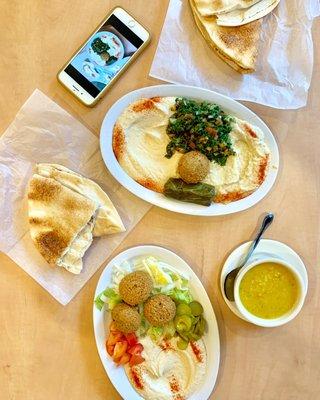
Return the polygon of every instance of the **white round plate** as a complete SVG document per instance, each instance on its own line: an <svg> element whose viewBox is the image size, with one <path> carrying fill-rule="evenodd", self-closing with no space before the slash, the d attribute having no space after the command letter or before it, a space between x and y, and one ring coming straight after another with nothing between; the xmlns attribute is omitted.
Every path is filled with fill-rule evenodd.
<svg viewBox="0 0 320 400"><path fill-rule="evenodd" d="M164 248L150 245L151 246L139 246L128 249L120 253L109 262L101 274L95 293L95 297L104 290L110 283L113 264L121 264L123 261L142 256L152 255L170 264L179 272L186 274L190 277L190 286L191 292L196 300L200 301L204 309L204 315L207 321L208 326L208 330L203 338L207 353L207 369L205 378L199 390L191 395L187 400L207 400L211 393L214 387L219 369L220 351L219 333L216 318L211 303L207 294L199 279L186 262L176 254ZM107 374L112 383L124 400L141 400L142 398L134 389L127 378L123 367L117 367L107 353L105 345L108 329L105 322L107 312L104 308L101 312L93 305L93 323L96 343L100 358Z"/></svg>
<svg viewBox="0 0 320 400"><path fill-rule="evenodd" d="M212 91L196 87L181 85L159 85L144 88L133 91L120 98L108 111L102 123L100 134L100 144L102 156L106 166L115 179L123 185L128 190L142 199L160 207L172 211L191 215L206 216L213 216L230 214L244 210L249 208L257 203L266 196L275 182L279 167L279 153L277 144L273 135L265 123L254 113L246 107L233 99ZM124 109L133 102L141 98L148 98L157 96L168 96L185 97L213 102L221 106L224 111L245 120L261 129L264 135L265 141L271 150L270 166L268 174L263 184L251 195L243 199L227 204L214 203L208 207L167 198L163 194L157 193L144 187L133 180L120 166L113 152L112 145L112 134L114 125L117 119Z"/></svg>
<svg viewBox="0 0 320 400"><path fill-rule="evenodd" d="M252 257L249 261L250 264L255 261L272 255L282 259L295 268L302 278L307 292L308 286L308 277L306 268L302 260L298 254L288 246L285 244L277 241L266 239L262 239ZM225 278L229 272L235 268L247 250L251 243L251 240L239 246L229 255L222 268L220 276L220 289L224 300L232 312L242 319L248 320L242 316L238 310L235 303L228 300L225 295L224 288L224 284Z"/></svg>

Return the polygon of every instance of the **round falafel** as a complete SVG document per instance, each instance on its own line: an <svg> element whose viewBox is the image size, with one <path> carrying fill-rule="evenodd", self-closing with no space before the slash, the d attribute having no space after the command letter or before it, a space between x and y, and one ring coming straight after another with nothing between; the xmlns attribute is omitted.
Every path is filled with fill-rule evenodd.
<svg viewBox="0 0 320 400"><path fill-rule="evenodd" d="M148 299L144 307L144 314L149 323L154 326L163 326L174 319L176 311L176 306L173 300L169 296L162 294L157 294Z"/></svg>
<svg viewBox="0 0 320 400"><path fill-rule="evenodd" d="M123 301L132 306L136 305L143 302L147 300L152 290L153 286L152 280L150 276L147 272L141 271L136 271L127 275L120 281L119 288L120 297L121 297Z"/></svg>
<svg viewBox="0 0 320 400"><path fill-rule="evenodd" d="M115 323L115 327L120 331L124 333L129 333L134 332L139 329L141 322L141 317L137 310L130 306L124 303L119 303L112 309L111 314L113 319Z"/></svg>
<svg viewBox="0 0 320 400"><path fill-rule="evenodd" d="M186 153L180 158L178 166L178 171L182 179L187 183L197 183L201 181L206 177L209 172L210 166L210 161L205 155L198 151L191 151Z"/></svg>

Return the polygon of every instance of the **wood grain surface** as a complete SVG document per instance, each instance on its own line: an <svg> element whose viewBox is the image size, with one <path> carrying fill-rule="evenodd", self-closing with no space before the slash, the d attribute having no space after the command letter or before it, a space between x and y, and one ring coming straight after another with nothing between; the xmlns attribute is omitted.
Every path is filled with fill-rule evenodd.
<svg viewBox="0 0 320 400"><path fill-rule="evenodd" d="M160 244L176 252L187 260L201 279L210 297L218 319L221 338L221 362L218 380L211 399L224 400L314 400L320 398L320 311L319 270L320 140L319 122L320 88L320 46L315 49L314 74L307 107L296 111L281 111L253 104L248 106L266 121L276 136L281 152L281 167L276 185L268 197L251 209L231 216L205 219L176 214L154 207L150 211L117 250L144 243ZM98 135L101 122L110 105L121 96L131 90L159 82L148 76L167 6L167 0L141 1L120 1L94 0L86 2L80 0L64 1L17 0L2 2L0 21L1 60L0 67L0 133L8 126L23 103L36 87L40 89ZM70 304L64 308L4 254L0 254L0 400L83 400L120 399L105 373L96 350L92 326L92 299L101 268ZM224 303L218 287L220 267L230 250L250 238L262 213L269 210L275 213L276 219L266 236L287 243L302 256L308 269L310 285L305 305L300 315L288 325L273 329L259 328L242 321L232 314ZM55 78L57 71L109 10L119 3L133 13L152 33L152 42L145 52L95 108L91 109L83 106L58 84ZM316 21L313 32L314 38L320 38L320 22Z"/></svg>

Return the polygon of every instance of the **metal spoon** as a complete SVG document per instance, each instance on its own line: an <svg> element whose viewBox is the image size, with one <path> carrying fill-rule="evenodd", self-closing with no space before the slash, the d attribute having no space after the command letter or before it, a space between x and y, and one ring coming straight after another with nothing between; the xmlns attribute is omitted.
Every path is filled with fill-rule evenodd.
<svg viewBox="0 0 320 400"><path fill-rule="evenodd" d="M273 222L274 216L272 213L268 213L264 218L259 231L255 239L251 244L246 255L242 259L240 265L227 274L224 283L224 289L226 297L230 301L234 301L234 285L236 277L240 270L247 262L256 248L262 236L265 231L271 224Z"/></svg>

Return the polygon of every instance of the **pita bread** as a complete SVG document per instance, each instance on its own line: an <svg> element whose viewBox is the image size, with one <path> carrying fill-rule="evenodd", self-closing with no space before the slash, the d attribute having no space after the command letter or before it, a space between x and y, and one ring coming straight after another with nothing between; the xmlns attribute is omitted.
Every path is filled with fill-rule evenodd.
<svg viewBox="0 0 320 400"><path fill-rule="evenodd" d="M197 9L201 16L212 16L217 14L229 12L235 10L245 9L250 7L255 4L262 0L194 0Z"/></svg>
<svg viewBox="0 0 320 400"><path fill-rule="evenodd" d="M44 163L36 165L37 173L42 176L49 177L78 193L95 202L99 205L96 216L95 223L93 230L93 236L99 236L121 232L125 231L125 228L117 211L107 194L95 182L72 171L63 166L56 164L49 164Z"/></svg>
<svg viewBox="0 0 320 400"><path fill-rule="evenodd" d="M258 49L258 45L261 29L262 20L261 19L239 27L226 27L217 25L215 16L211 17L204 17L200 15L195 6L194 0L189 0L196 24L207 43L211 46L220 58L231 66L232 68L241 73L251 73L255 71L255 65Z"/></svg>
<svg viewBox="0 0 320 400"><path fill-rule="evenodd" d="M83 228L70 245L67 252L59 259L56 264L61 267L63 267L69 271L75 274L79 274L83 267L82 258L87 250L90 246L92 242L93 238L92 232L94 225L94 219L92 218L84 228Z"/></svg>
<svg viewBox="0 0 320 400"><path fill-rule="evenodd" d="M262 0L247 9L235 10L230 12L217 15L217 24L223 26L240 26L251 22L261 18L265 16L274 10L279 4L280 0Z"/></svg>
<svg viewBox="0 0 320 400"><path fill-rule="evenodd" d="M80 262L77 257L78 266L75 273L79 273L82 268L81 258L85 250L90 246L92 239L92 234L88 233L87 225L92 231L94 216L98 207L97 203L66 187L53 179L44 177L36 174L30 179L28 194L29 218L31 237L35 245L38 250L48 263L68 267L67 269L72 269L72 265L66 260L66 255L78 239L78 234L85 229L86 236L85 238L86 242L82 247Z"/></svg>

